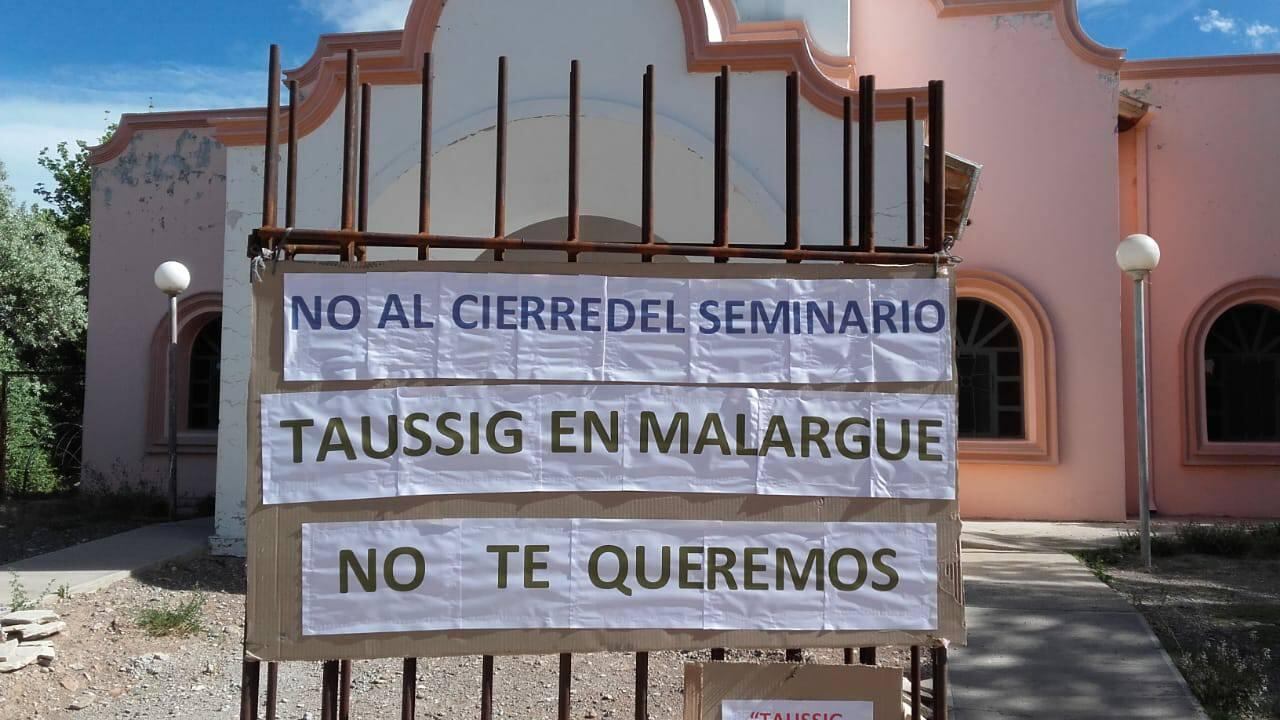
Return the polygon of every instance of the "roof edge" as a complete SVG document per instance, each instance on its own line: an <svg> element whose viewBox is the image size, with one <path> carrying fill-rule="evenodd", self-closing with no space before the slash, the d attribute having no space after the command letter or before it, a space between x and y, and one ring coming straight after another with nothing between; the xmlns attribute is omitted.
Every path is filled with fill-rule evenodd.
<svg viewBox="0 0 1280 720"><path fill-rule="evenodd" d="M931 0L936 7L939 18L1047 12L1053 14L1058 28L1068 46L1077 56L1090 63L1111 71L1119 71L1125 62L1125 50L1102 45L1089 36L1081 24L1076 0Z"/></svg>

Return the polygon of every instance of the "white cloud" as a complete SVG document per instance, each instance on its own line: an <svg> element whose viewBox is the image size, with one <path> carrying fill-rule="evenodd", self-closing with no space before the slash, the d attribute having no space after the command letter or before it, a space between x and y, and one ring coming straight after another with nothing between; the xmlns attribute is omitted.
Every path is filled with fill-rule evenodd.
<svg viewBox="0 0 1280 720"><path fill-rule="evenodd" d="M1205 33L1220 32L1224 34L1235 34L1237 31L1237 19L1223 15L1218 9L1211 9L1204 15L1198 15L1193 18L1198 25L1200 31Z"/></svg>
<svg viewBox="0 0 1280 720"><path fill-rule="evenodd" d="M1251 47L1257 51L1263 51L1271 47L1276 46L1276 36L1280 29L1271 25L1259 22L1253 22L1245 29L1245 34Z"/></svg>
<svg viewBox="0 0 1280 720"><path fill-rule="evenodd" d="M402 29L412 0L300 0L303 8L317 15L340 31L347 32Z"/></svg>
<svg viewBox="0 0 1280 720"><path fill-rule="evenodd" d="M95 145L109 123L117 121L122 113L215 108L260 105L265 101L266 86L265 73L258 71L241 71L191 65L165 64L145 67L123 66L53 67L42 82L0 83L0 157L19 202L36 202L35 184L52 182L49 174L35 162L41 149L81 139Z"/></svg>

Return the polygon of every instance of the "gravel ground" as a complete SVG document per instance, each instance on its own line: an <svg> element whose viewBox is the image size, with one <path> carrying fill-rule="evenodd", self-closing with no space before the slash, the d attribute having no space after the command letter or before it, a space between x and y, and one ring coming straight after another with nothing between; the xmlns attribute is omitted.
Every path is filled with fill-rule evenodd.
<svg viewBox="0 0 1280 720"><path fill-rule="evenodd" d="M67 621L67 631L53 639L59 657L48 669L34 666L0 678L0 718L74 718L78 720L154 718L231 718L238 717L244 581L243 560L202 557L160 568L94 593L56 601L51 608ZM538 720L556 717L558 659L554 656L498 657L495 664L495 717ZM633 718L633 655L603 653L574 656L572 716L576 718ZM478 717L480 658L420 659L417 690L419 718ZM355 662L353 673L353 718L398 718L401 663L397 660ZM650 716L655 720L676 720L682 713L683 662L707 659L707 653L654 652L650 662ZM282 720L319 719L320 668L318 663L288 663L280 665L278 717ZM137 624L137 613L147 607L171 607L197 590L204 594L203 632L185 638L148 636ZM728 659L744 661L783 660L782 652L731 651ZM807 662L840 663L840 651L806 651ZM881 664L903 665L906 653L881 651ZM261 696L265 701L265 664Z"/></svg>

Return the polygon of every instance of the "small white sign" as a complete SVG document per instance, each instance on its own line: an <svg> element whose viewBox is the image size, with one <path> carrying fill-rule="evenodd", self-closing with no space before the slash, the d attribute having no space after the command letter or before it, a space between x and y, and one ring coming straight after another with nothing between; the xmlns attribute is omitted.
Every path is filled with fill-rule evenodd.
<svg viewBox="0 0 1280 720"><path fill-rule="evenodd" d="M721 720L874 720L874 703L867 701L808 701L786 700L726 700L721 702Z"/></svg>
<svg viewBox="0 0 1280 720"><path fill-rule="evenodd" d="M950 380L952 363L947 279L707 279L481 273L371 272L367 273L286 273L283 294L285 380L296 381L428 378L527 380L583 380L595 382L807 383L924 382Z"/></svg>

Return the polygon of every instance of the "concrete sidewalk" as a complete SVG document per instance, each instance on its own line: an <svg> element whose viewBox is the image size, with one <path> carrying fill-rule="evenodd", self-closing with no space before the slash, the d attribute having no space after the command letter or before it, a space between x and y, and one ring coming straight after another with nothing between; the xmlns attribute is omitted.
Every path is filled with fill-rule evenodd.
<svg viewBox="0 0 1280 720"><path fill-rule="evenodd" d="M1062 549L1113 541L1124 525L1024 523L966 523L964 560L969 646L953 649L951 656L952 717L958 720L1122 719L1204 720L1206 716L1141 615L1123 598Z"/></svg>
<svg viewBox="0 0 1280 720"><path fill-rule="evenodd" d="M90 592L127 577L133 573L166 561L200 552L207 547L209 536L213 534L212 518L197 518L191 520L151 525L0 566L0 605L8 606L11 602L10 579L15 575L28 597L36 599L65 586L71 594Z"/></svg>

